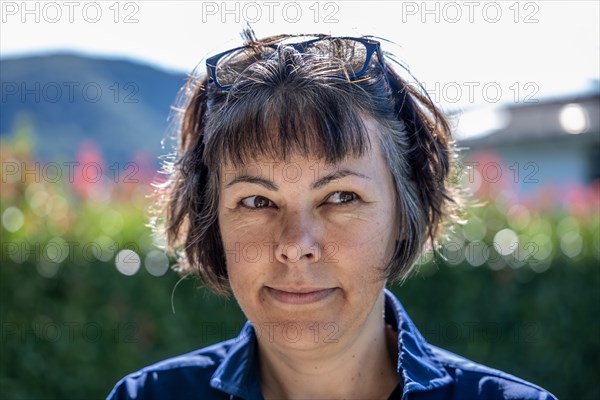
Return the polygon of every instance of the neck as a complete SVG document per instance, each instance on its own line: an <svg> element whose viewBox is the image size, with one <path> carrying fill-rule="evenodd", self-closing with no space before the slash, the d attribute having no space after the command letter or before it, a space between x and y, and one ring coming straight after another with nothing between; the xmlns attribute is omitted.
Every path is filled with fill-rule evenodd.
<svg viewBox="0 0 600 400"><path fill-rule="evenodd" d="M375 305L376 309L367 320L360 330L353 335L343 334L336 343L328 343L323 347L307 350L302 350L275 348L266 341L259 344L259 351L261 382L261 390L265 399L276 398L307 398L386 399L400 381L396 372L397 356L397 339L391 339L382 316L383 312L384 296L383 292Z"/></svg>

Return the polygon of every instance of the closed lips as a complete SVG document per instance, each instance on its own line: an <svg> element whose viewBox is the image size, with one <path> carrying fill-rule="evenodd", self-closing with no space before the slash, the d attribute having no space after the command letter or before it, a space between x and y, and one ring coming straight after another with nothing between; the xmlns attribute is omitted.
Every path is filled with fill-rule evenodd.
<svg viewBox="0 0 600 400"><path fill-rule="evenodd" d="M316 302L326 298L333 294L336 290L336 288L327 288L321 289L313 288L291 289L287 289L285 290L272 288L267 286L267 290L272 297L281 302L291 304L307 304Z"/></svg>

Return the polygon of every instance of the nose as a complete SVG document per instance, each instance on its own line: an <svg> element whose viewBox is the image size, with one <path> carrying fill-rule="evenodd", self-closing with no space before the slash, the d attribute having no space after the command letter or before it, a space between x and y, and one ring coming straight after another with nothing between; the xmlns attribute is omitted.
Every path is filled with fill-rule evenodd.
<svg viewBox="0 0 600 400"><path fill-rule="evenodd" d="M318 224L314 220L308 213L295 212L286 216L283 222L282 229L275 251L275 256L278 261L285 264L294 263L302 261L315 262L319 261L321 256L321 250L317 234L319 230Z"/></svg>

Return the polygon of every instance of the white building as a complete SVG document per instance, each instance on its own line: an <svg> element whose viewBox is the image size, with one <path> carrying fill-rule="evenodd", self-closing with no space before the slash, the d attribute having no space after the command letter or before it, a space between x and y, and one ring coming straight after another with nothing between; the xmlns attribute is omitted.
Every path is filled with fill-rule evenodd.
<svg viewBox="0 0 600 400"><path fill-rule="evenodd" d="M541 100L537 103L512 105L494 109L480 109L466 112L459 116L457 131L457 143L459 147L467 148L463 152L463 158L479 163L471 165L482 174L484 180L491 182L499 180L498 173L502 174L502 180L511 183L518 193L525 195L531 195L549 187L559 190L580 186L589 186L593 181L600 182L600 94L596 93L550 100Z"/></svg>

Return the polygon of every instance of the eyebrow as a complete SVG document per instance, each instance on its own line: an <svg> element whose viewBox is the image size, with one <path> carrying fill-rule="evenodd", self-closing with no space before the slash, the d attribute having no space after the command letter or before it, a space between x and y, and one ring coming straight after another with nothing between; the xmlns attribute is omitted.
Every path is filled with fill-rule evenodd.
<svg viewBox="0 0 600 400"><path fill-rule="evenodd" d="M371 178L363 174L347 169L342 169L331 173L319 179L310 186L312 190L321 188L332 182L347 176L355 176L361 178L370 180ZM248 175L242 175L237 177L228 183L227 182L226 189L238 183L243 183L241 182L256 184L272 191L278 191L279 187L271 181L260 177Z"/></svg>

